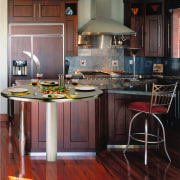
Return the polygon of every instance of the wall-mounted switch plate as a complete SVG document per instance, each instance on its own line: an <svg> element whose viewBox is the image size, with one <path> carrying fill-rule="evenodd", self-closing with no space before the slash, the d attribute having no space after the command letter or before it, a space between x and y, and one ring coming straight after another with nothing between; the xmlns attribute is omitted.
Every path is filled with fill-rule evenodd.
<svg viewBox="0 0 180 180"><path fill-rule="evenodd" d="M86 66L86 60L80 60L80 66Z"/></svg>
<svg viewBox="0 0 180 180"><path fill-rule="evenodd" d="M117 67L118 65L118 60L112 60L112 65L113 67Z"/></svg>
<svg viewBox="0 0 180 180"><path fill-rule="evenodd" d="M129 64L133 64L133 60L129 60Z"/></svg>

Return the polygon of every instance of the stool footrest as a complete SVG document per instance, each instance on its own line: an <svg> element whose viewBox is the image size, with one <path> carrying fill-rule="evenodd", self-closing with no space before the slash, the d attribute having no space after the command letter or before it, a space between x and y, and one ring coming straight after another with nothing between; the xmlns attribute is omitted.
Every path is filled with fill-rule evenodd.
<svg viewBox="0 0 180 180"><path fill-rule="evenodd" d="M156 136L158 135L150 134L149 133L146 135L157 138L158 139L160 140L154 141L147 141L147 143L152 144L158 144L164 142L164 139L161 137ZM139 139L134 136L137 135L145 135L145 133L133 133L130 135L130 139L131 138L136 141L140 142L145 143L145 140Z"/></svg>

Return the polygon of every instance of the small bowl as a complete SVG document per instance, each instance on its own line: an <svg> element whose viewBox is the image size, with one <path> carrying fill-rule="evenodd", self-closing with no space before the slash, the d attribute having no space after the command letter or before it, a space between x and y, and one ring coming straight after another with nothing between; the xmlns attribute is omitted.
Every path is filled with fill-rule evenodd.
<svg viewBox="0 0 180 180"><path fill-rule="evenodd" d="M157 11L160 5L151 5L151 9L152 8L154 12L158 12Z"/></svg>
<svg viewBox="0 0 180 180"><path fill-rule="evenodd" d="M133 15L137 15L139 10L139 8L131 8L131 10L133 14Z"/></svg>

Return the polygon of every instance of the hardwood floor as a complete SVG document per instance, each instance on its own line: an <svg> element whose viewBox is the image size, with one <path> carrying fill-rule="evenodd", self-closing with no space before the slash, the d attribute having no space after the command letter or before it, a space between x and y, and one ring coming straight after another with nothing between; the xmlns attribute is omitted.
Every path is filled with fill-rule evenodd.
<svg viewBox="0 0 180 180"><path fill-rule="evenodd" d="M0 180L46 180L112 180L172 180L176 180L180 179L180 132L177 130L169 129L167 133L167 148L170 155L172 159L172 163L170 165L167 160L163 150L158 151L156 150L148 150L148 164L146 167L144 164L144 150L128 151L125 158L121 150L105 150L101 152L95 157L88 156L84 157L58 157L57 162L47 162L44 157L36 157L25 156L22 158L18 155L17 150L13 142L10 137L13 136L13 132L8 126L6 122L1 122L0 125Z"/></svg>

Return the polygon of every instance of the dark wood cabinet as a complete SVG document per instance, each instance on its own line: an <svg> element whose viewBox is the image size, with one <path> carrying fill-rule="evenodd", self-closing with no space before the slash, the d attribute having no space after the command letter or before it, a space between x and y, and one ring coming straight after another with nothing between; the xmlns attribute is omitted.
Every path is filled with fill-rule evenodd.
<svg viewBox="0 0 180 180"><path fill-rule="evenodd" d="M151 96L133 95L118 94L114 93L109 93L108 96L108 144L111 145L115 144L118 145L122 145L127 144L128 132L129 127L129 123L132 117L136 112L133 112L127 108L128 103L135 101L143 101L150 100ZM141 115L137 117L136 123L133 124L133 128L132 130L136 132L139 130L143 131L144 127L144 122L143 118L145 118L144 115ZM154 125L154 121L148 121L150 122L149 126L149 130L153 130Z"/></svg>
<svg viewBox="0 0 180 180"><path fill-rule="evenodd" d="M95 151L95 100L90 100L92 101L87 101L67 103L58 103L58 126L57 124L58 132L58 151L74 151L72 152L81 151ZM31 152L41 151L45 151L46 143L46 115L43 111L47 108L45 103L31 103L31 126L35 128L31 128L32 141Z"/></svg>
<svg viewBox="0 0 180 180"><path fill-rule="evenodd" d="M82 151L83 149L89 151L95 151L95 101L93 100L91 101L77 102L69 103L65 103L64 106L64 134L64 150L67 151L69 150L74 151Z"/></svg>
<svg viewBox="0 0 180 180"><path fill-rule="evenodd" d="M136 54L139 56L143 56L162 57L167 54L167 48L169 53L170 50L169 46L170 46L168 38L170 37L170 30L165 30L171 27L170 26L170 25L165 18L169 18L163 14L165 14L165 2L161 0L154 1L152 0L142 1L144 0L124 0L126 10L125 12L125 24L130 26L130 28L131 28L137 32L137 36L131 36L129 46L135 48L141 48L141 50ZM130 17L127 15L127 18L126 15L127 14L130 14ZM128 18L130 22L129 24L128 22Z"/></svg>
<svg viewBox="0 0 180 180"><path fill-rule="evenodd" d="M151 16L146 16L145 19L145 40L146 44L145 45L145 56L162 57L164 56L164 39L163 34L164 36L164 31L163 16L161 15L153 15Z"/></svg>
<svg viewBox="0 0 180 180"><path fill-rule="evenodd" d="M65 36L64 44L65 56L78 56L78 4L77 6L78 0L70 0L66 1L62 0L9 0L9 6L8 4L9 10L8 19L9 23L13 23L17 22L24 23L38 23L42 22L53 23L57 22L64 23L64 38ZM73 13L72 15L67 14L66 9L71 8Z"/></svg>
<svg viewBox="0 0 180 180"><path fill-rule="evenodd" d="M78 16L76 15L72 15L70 16L66 16L65 29L65 56L78 56Z"/></svg>
<svg viewBox="0 0 180 180"><path fill-rule="evenodd" d="M145 45L145 30L144 32L145 24L145 17L142 15L138 16L132 16L131 19L131 27L136 33L137 31L136 36L132 36L130 39L130 47L139 48L140 48L140 49L137 54L137 56L144 56L145 54L145 49L144 51Z"/></svg>
<svg viewBox="0 0 180 180"><path fill-rule="evenodd" d="M78 56L78 7L77 0L72 0L74 1L65 1L65 56ZM66 12L66 10L70 7L73 13L72 15L68 15Z"/></svg>
<svg viewBox="0 0 180 180"><path fill-rule="evenodd" d="M64 3L63 1L55 0L9 0L9 22L42 22L59 22L64 21L65 11Z"/></svg>
<svg viewBox="0 0 180 180"><path fill-rule="evenodd" d="M94 100L74 102L60 103L57 104L57 119L58 149L59 152L96 152L106 147L107 141L107 90L98 99ZM46 115L45 111L46 107L46 103L41 102L26 102L24 108L25 106L25 112L24 116L25 122L26 144L26 152L45 152L46 146ZM21 106L21 102L15 101L14 114L14 123L16 134L18 136L19 126L19 122Z"/></svg>

